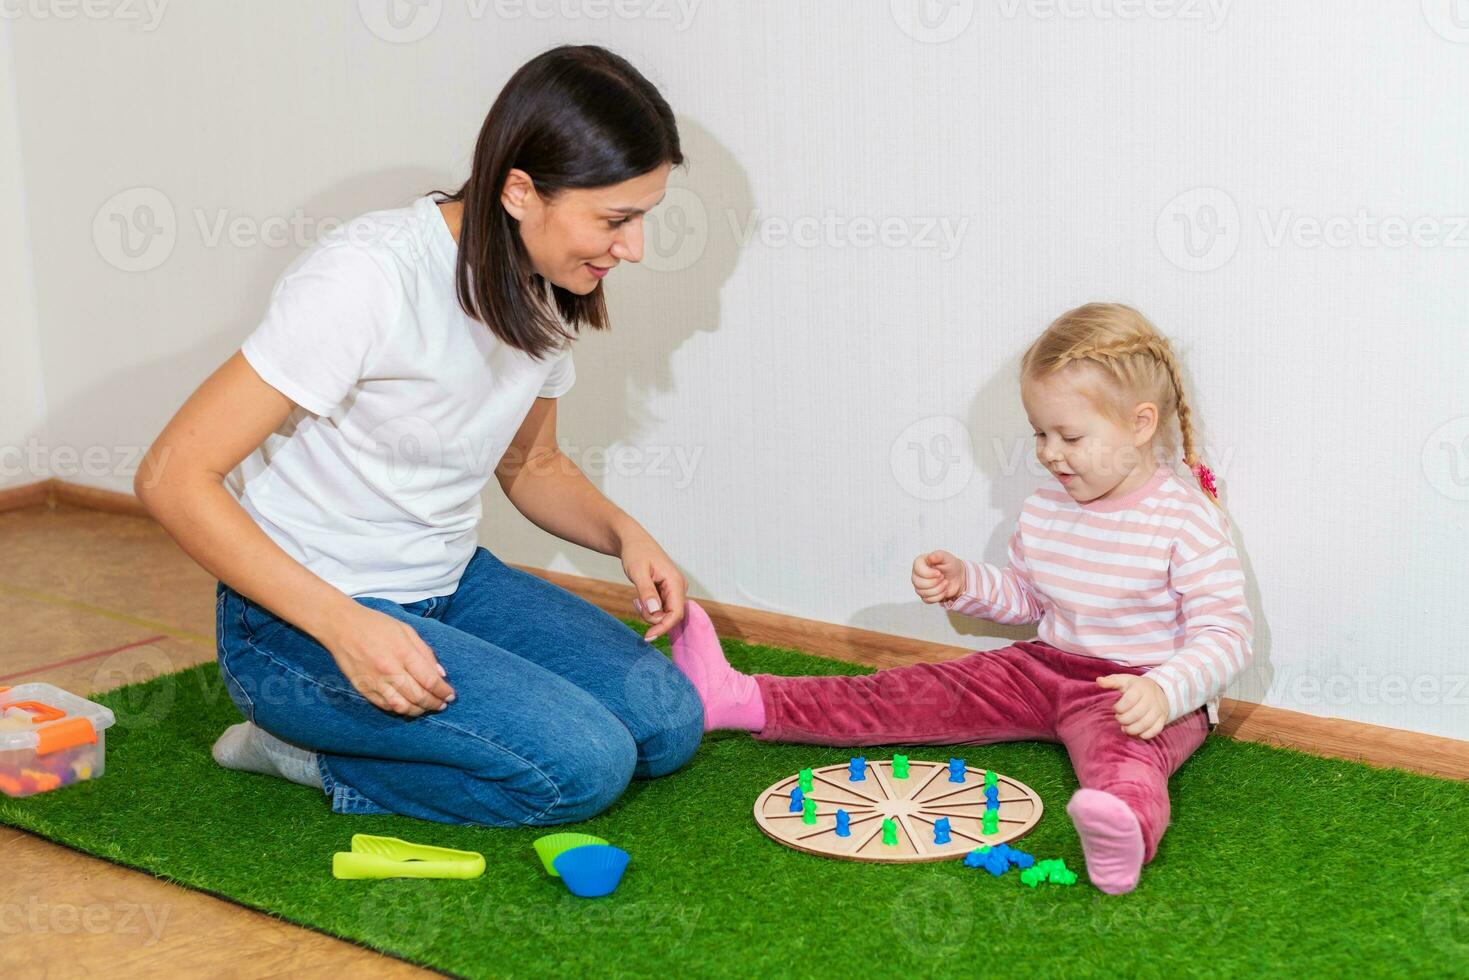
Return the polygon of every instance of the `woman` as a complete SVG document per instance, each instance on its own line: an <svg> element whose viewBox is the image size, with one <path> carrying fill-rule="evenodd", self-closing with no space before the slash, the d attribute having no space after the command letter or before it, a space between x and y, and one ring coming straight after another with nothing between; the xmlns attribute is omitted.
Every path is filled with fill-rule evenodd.
<svg viewBox="0 0 1469 980"><path fill-rule="evenodd" d="M642 259L641 216L662 198L669 170L683 162L674 117L658 91L625 60L599 47L561 47L533 59L512 76L484 121L469 178L456 194L361 216L295 259L278 280L266 316L240 349L191 395L151 448L134 486L141 501L188 553L217 578L217 653L226 688L247 720L223 733L213 750L220 765L281 776L325 791L336 813L401 813L444 822L500 826L553 824L586 819L615 802L633 777L656 777L683 766L701 739L703 711L692 687L647 641L668 632L683 616L686 583L647 530L607 500L556 447L556 400L575 379L569 343L581 327L608 327L601 281L618 263ZM645 637L564 590L505 565L477 542L481 491L492 472L515 507L532 522L567 541L620 557L649 628ZM232 494L225 478L242 463L243 483Z"/></svg>

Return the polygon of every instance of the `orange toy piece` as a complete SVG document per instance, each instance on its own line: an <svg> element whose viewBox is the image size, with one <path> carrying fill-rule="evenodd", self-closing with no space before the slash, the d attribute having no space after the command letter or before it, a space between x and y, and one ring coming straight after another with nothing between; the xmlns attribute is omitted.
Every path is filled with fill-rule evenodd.
<svg viewBox="0 0 1469 980"><path fill-rule="evenodd" d="M23 781L28 779L30 784L28 788L38 792L46 792L57 788L62 784L59 776L49 772L30 769L22 769Z"/></svg>
<svg viewBox="0 0 1469 980"><path fill-rule="evenodd" d="M3 792L12 797L17 797L21 795L23 791L22 783L18 779L0 772L0 792Z"/></svg>

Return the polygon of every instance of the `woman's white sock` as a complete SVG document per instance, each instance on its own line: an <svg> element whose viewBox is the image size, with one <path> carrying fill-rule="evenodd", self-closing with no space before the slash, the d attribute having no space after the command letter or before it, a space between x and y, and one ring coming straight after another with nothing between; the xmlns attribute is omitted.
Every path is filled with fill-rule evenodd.
<svg viewBox="0 0 1469 980"><path fill-rule="evenodd" d="M252 723L242 722L227 729L213 745L212 757L222 767L277 776L298 784L322 790L323 786L318 767L316 753L285 743Z"/></svg>

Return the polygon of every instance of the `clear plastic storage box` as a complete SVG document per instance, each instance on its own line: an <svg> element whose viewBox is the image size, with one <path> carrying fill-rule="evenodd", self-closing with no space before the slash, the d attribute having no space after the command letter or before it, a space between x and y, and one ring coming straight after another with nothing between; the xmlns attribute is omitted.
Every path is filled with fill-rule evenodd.
<svg viewBox="0 0 1469 980"><path fill-rule="evenodd" d="M26 797L103 775L105 765L105 730L114 724L114 714L107 708L47 683L29 683L0 689L0 792L11 797Z"/></svg>

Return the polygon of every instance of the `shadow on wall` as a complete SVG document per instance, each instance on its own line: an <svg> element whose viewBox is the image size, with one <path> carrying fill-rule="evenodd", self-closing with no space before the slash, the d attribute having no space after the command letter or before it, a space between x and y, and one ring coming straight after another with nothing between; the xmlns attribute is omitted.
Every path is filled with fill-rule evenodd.
<svg viewBox="0 0 1469 980"><path fill-rule="evenodd" d="M1218 491L1230 525L1231 534L1246 581L1246 601L1253 619L1252 661L1227 692L1228 696L1254 702L1263 702L1274 678L1274 669L1271 663L1271 629L1264 612L1263 599L1246 544L1244 529L1238 525L1228 506L1230 498L1227 475L1216 472ZM1207 419L1197 413L1199 388L1196 384L1185 351L1178 348L1175 343L1182 380L1186 392L1194 396L1191 404L1195 406L1192 422L1196 445L1200 447L1220 444L1208 438ZM1193 486L1196 478L1183 467L1181 445L1178 441L1178 430L1176 421L1169 427L1168 438L1172 440L1164 451L1165 458L1188 484ZM1219 460L1204 459L1206 463L1217 468ZM1226 459L1237 460L1240 454L1234 451Z"/></svg>
<svg viewBox="0 0 1469 980"><path fill-rule="evenodd" d="M935 543L935 547L1002 567L1008 564L1008 544L1026 497L1050 478L1040 471L1029 441L1017 446L1014 434L1030 431L1020 396L1019 371L1020 359L1018 355L979 389L970 405L966 427L973 436L973 452L976 470L988 483L991 507L1003 517L989 533L988 541L980 555L967 550L963 540ZM1246 598L1255 622L1252 663L1231 688L1230 695L1251 701L1262 702L1272 682L1270 627L1243 533L1230 515L1232 535L1247 581ZM908 636L924 636L938 611L915 597L910 602L877 604L860 610L852 616L851 625L871 630ZM979 649L992 649L1036 637L1035 625L1007 626L954 613L946 614L957 636L949 643ZM1163 450L1168 461L1181 460L1175 425ZM1202 419L1194 415L1195 434L1198 445L1209 445ZM1187 363L1180 365L1187 391L1196 391ZM1228 502L1227 481L1220 475L1221 501ZM1185 479L1193 480L1178 461L1172 467Z"/></svg>
<svg viewBox="0 0 1469 980"><path fill-rule="evenodd" d="M1003 516L993 529L963 528L954 540L933 542L933 546L961 557L1003 566L1007 563L1007 544L1024 500L1040 482L1027 466L1029 446L1015 447L1013 435L1027 425L1019 397L1018 358L994 375L976 392L964 421L971 438L975 472L967 487L977 492L981 480L989 487L989 506ZM909 602L876 604L857 611L851 624L875 631L910 636L931 636L935 620L946 615L956 635L941 642L978 649L992 649L1035 637L1035 626L1008 626L953 613L923 603L915 596ZM981 551L970 544L987 534L987 542ZM929 506L916 498L911 505L916 508ZM907 567L894 571L908 577Z"/></svg>
<svg viewBox="0 0 1469 980"><path fill-rule="evenodd" d="M575 344L577 380L572 392L558 407L558 432L564 443L580 448L637 445L657 420L649 407L652 398L679 388L671 366L674 353L694 335L721 327L721 291L739 262L739 246L722 214L751 212L755 207L746 172L709 130L691 118L679 117L678 124L686 164L671 175L664 203L646 216L644 261L619 267L605 285L613 327L608 332L584 334ZM618 560L572 546L536 529L517 514L492 482L486 490L481 542L492 551L503 551L521 563L546 569L563 553L583 575L617 581L624 579ZM633 512L632 516L651 528L663 515ZM700 406L704 424L715 424L717 406ZM586 474L605 493L606 468ZM698 581L688 582L691 594L708 594Z"/></svg>

